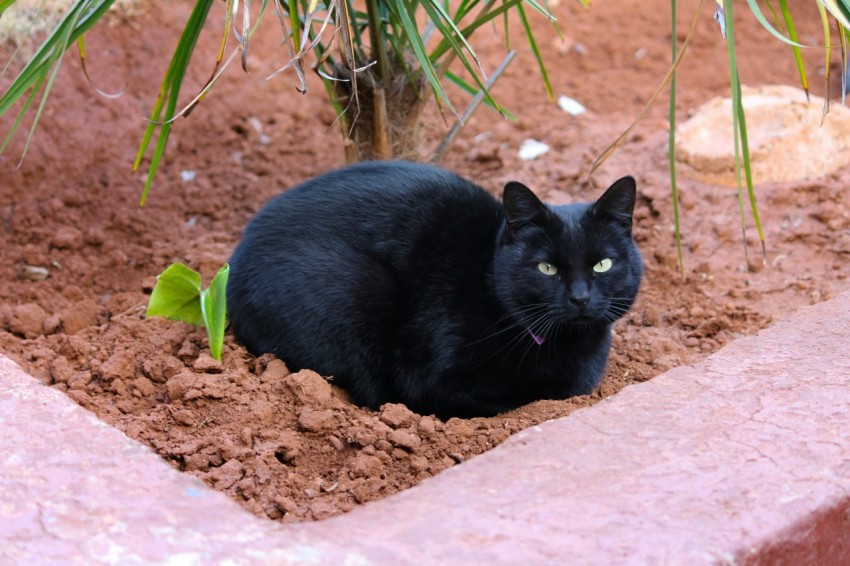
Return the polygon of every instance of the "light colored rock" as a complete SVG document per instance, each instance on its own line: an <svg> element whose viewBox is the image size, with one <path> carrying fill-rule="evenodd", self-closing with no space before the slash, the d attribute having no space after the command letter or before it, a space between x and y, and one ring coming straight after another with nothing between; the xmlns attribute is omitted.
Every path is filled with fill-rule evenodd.
<svg viewBox="0 0 850 566"><path fill-rule="evenodd" d="M804 91L790 86L773 85L754 88L743 87L743 98L754 183L789 181L819 178L832 172L850 162L850 109L835 103L831 104L828 115L823 116L824 100L813 95L808 103ZM676 159L681 173L700 181L732 187L736 186L731 98L715 98L700 107L692 117L676 129Z"/></svg>

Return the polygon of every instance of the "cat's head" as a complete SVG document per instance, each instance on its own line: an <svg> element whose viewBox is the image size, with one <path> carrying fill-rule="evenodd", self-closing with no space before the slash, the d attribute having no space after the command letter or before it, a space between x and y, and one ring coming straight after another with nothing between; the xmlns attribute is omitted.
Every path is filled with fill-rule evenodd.
<svg viewBox="0 0 850 566"><path fill-rule="evenodd" d="M609 324L624 315L632 305L637 293L642 273L642 262L631 233L636 194L635 180L631 177L624 177L613 184L596 202L558 206L548 206L541 202L531 190L517 182L507 183L503 197L505 219L494 260L493 282L497 295L516 323L526 325L533 336L543 338L554 331L555 325Z"/></svg>

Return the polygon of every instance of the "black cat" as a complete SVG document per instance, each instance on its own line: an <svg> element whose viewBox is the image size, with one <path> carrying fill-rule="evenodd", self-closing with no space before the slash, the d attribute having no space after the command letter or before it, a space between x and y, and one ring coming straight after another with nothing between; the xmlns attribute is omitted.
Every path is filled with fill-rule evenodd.
<svg viewBox="0 0 850 566"><path fill-rule="evenodd" d="M630 309L639 287L643 265L630 233L636 190L631 176L619 180L594 204L546 206L524 185L512 181L504 188L503 205L475 184L440 168L412 163L362 163L334 171L306 182L270 201L251 221L233 255L227 295L232 330L254 355L273 352L292 369L311 368L348 390L354 402L376 409L385 402L400 402L417 412L441 417L491 415L539 399L559 399L592 392L604 373L611 341L611 325Z"/></svg>

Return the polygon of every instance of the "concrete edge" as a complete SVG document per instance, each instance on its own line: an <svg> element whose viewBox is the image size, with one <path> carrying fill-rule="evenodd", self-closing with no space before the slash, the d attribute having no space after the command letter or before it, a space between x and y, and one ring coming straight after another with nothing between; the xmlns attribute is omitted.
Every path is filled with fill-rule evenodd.
<svg viewBox="0 0 850 566"><path fill-rule="evenodd" d="M632 386L590 408L517 434L503 445L400 494L321 523L282 525L253 517L224 496L170 467L150 450L97 420L62 394L40 384L2 355L0 364L0 562L77 562L206 564L215 562L345 564L433 562L542 563L584 562L685 563L840 563L850 561L850 362L850 292L824 303L802 309L753 337L736 340L695 367L677 368L643 384Z"/></svg>

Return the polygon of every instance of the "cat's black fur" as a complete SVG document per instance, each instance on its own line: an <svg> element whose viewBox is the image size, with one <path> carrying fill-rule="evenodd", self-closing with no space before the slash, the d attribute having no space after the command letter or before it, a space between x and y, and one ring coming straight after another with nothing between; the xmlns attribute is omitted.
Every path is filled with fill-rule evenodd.
<svg viewBox="0 0 850 566"><path fill-rule="evenodd" d="M630 234L636 187L631 176L618 181L595 203L547 207L524 185L510 182L504 189L504 206L477 185L436 167L402 162L360 164L331 172L303 183L269 202L251 221L233 255L227 295L232 330L253 354L274 353L292 369L311 368L348 390L354 402L374 408L386 402L402 402L416 412L444 417L490 415L539 399L559 399L591 392L601 379L610 349L612 323L626 313L635 299L642 272L641 258ZM592 267L607 257L614 262L606 273L595 273ZM559 269L556 275L545 275L537 265L544 261Z"/></svg>

